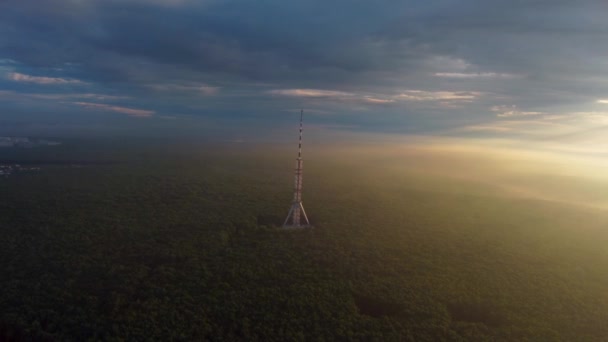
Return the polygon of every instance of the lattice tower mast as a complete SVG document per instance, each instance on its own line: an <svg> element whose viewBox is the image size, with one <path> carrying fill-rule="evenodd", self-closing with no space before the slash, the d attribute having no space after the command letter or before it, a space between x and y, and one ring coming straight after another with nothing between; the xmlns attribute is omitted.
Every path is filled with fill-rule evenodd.
<svg viewBox="0 0 608 342"><path fill-rule="evenodd" d="M302 152L303 119L303 110L301 110L300 124L299 129L299 138L298 157L296 160L294 188L294 195L291 207L283 225L284 228L297 228L310 226L310 224L304 209L302 202L302 171L303 167Z"/></svg>

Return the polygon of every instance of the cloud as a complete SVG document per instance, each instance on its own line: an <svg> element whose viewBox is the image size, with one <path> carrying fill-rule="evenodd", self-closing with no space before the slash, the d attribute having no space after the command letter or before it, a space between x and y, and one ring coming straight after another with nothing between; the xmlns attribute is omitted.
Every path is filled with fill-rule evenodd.
<svg viewBox="0 0 608 342"><path fill-rule="evenodd" d="M136 3L134 4L151 5L149 4L167 7L178 7L182 6L189 5L195 2L195 0L121 0L119 1L127 2ZM108 0L93 0L99 2L106 1ZM205 2L204 0L200 2ZM117 0L112 0L115 1Z"/></svg>
<svg viewBox="0 0 608 342"><path fill-rule="evenodd" d="M354 94L346 92L338 91L325 90L313 89L276 89L274 90L270 90L269 93L274 95L278 95L298 97L305 97L326 98L349 97L355 96Z"/></svg>
<svg viewBox="0 0 608 342"><path fill-rule="evenodd" d="M588 112L575 112L563 117L566 117L571 119L575 119L578 121L586 121L595 124L608 125L608 112L594 111L590 111Z"/></svg>
<svg viewBox="0 0 608 342"><path fill-rule="evenodd" d="M334 114L335 113L330 111L324 110L315 109L305 108L307 109L300 108L298 109L294 108L292 109L287 109L286 111L288 112L297 113L299 114L301 110L303 110L307 113L311 113L323 115L332 114Z"/></svg>
<svg viewBox="0 0 608 342"><path fill-rule="evenodd" d="M56 100L79 99L84 99L100 101L117 100L121 100L130 98L128 96L108 95L104 94L86 93L25 93L21 93L21 95L40 99Z"/></svg>
<svg viewBox="0 0 608 342"><path fill-rule="evenodd" d="M64 78L50 77L32 76L20 73L15 72L7 73L7 79L18 82L24 82L40 84L47 85L59 84L63 85L64 84L85 84L82 81L75 79Z"/></svg>
<svg viewBox="0 0 608 342"><path fill-rule="evenodd" d="M461 130L468 131L481 131L500 132L506 132L511 131L514 129L512 127L508 127L503 125L493 124L481 124L477 125L474 125L466 126Z"/></svg>
<svg viewBox="0 0 608 342"><path fill-rule="evenodd" d="M445 72L440 73L434 73L434 76L438 77L451 78L467 79L476 78L516 78L517 76L512 74L487 72L481 73L463 73Z"/></svg>
<svg viewBox="0 0 608 342"><path fill-rule="evenodd" d="M14 97L16 94L16 92L9 90L0 90L0 97Z"/></svg>
<svg viewBox="0 0 608 342"><path fill-rule="evenodd" d="M465 103L469 103L479 98L483 94L480 92L470 91L462 92L438 91L407 90L397 94L377 94L371 95L359 93L332 90L310 89L276 89L268 91L269 94L296 98L304 98L362 105L397 105L401 102L406 102L410 101L419 102L434 102L444 108L459 108L459 104ZM364 106L358 109L365 109Z"/></svg>
<svg viewBox="0 0 608 342"><path fill-rule="evenodd" d="M403 131L412 127L428 131L475 124L487 124L489 107L500 103L516 104L490 113L492 118L547 118L549 113L594 111L593 105L607 104L608 83L600 76L608 72L608 66L600 56L608 55L608 46L601 41L608 33L608 22L604 20L605 6L599 1L568 2L563 0L538 2L523 1L511 2L468 0L432 3L384 0L351 4L344 10L345 2L268 0L263 2L210 0L95 0L85 1L63 0L42 1L4 0L0 2L0 88L30 94L38 92L41 84L56 92L87 81L87 93L129 97L160 115L171 113L216 117L214 113L222 113L246 120L251 116L265 120L260 113L279 116L282 108L299 108L304 101L315 109L350 114L327 117L337 125L348 119L370 129ZM40 98L96 103L117 100L113 98L73 97L56 94L38 94ZM28 99L24 99L21 110L34 118L44 102L27 110ZM354 108L375 109L373 120L354 112ZM8 104L0 104L0 111L7 111ZM63 116L59 109L52 115Z"/></svg>
<svg viewBox="0 0 608 342"><path fill-rule="evenodd" d="M516 138L523 141L529 141L548 140L553 139L557 136L579 131L581 127L570 124L562 120L547 120L542 118L537 120L529 120L513 119L467 125L453 131L457 135L462 132L469 133L486 133L491 134L495 137L505 137Z"/></svg>
<svg viewBox="0 0 608 342"><path fill-rule="evenodd" d="M86 102L72 102L75 104L86 108L117 112L131 116L138 117L148 117L152 116L155 112L151 110L147 110L130 108L124 107L105 104Z"/></svg>
<svg viewBox="0 0 608 342"><path fill-rule="evenodd" d="M431 69L436 69L456 71L463 71L470 68L472 65L464 59L450 56L442 55L436 55L428 58L425 62Z"/></svg>
<svg viewBox="0 0 608 342"><path fill-rule="evenodd" d="M0 90L0 97L15 100L19 100L19 99L31 101L32 100L52 100L61 102L61 101L77 99L101 101L120 100L128 99L131 97L125 96L113 95L90 93L32 93L18 92L11 90Z"/></svg>
<svg viewBox="0 0 608 342"><path fill-rule="evenodd" d="M479 97L482 93L478 92L459 92L437 91L408 90L395 95L386 95L382 97L372 96L340 91L312 89L277 89L275 90L270 90L269 93L275 95L309 98L323 98L358 101L373 104L382 104L393 103L399 100L414 101L471 101Z"/></svg>
<svg viewBox="0 0 608 342"><path fill-rule="evenodd" d="M201 94L207 96L217 95L220 90L220 87L211 86L204 84L189 84L185 85L181 84L152 84L146 86L149 88L157 91L168 92L187 92Z"/></svg>
<svg viewBox="0 0 608 342"><path fill-rule="evenodd" d="M397 95L395 98L408 101L457 101L470 102L479 98L482 94L481 92L471 91L434 91L412 90L406 90Z"/></svg>
<svg viewBox="0 0 608 342"><path fill-rule="evenodd" d="M86 93L80 94L76 93L74 94L64 94L67 96L75 98L79 98L92 99L99 101L116 100L120 100L127 99L131 98L129 96L117 95L98 94L94 93Z"/></svg>
<svg viewBox="0 0 608 342"><path fill-rule="evenodd" d="M383 104L392 103L396 101L393 99L388 99L376 98L369 96L364 96L364 97L360 99L364 102L372 104Z"/></svg>
<svg viewBox="0 0 608 342"><path fill-rule="evenodd" d="M501 105L499 106L495 106L491 107L491 111L497 113L496 116L499 117L515 117L536 116L545 114L547 113L536 111L523 111L518 109L517 106L513 105L509 106Z"/></svg>
<svg viewBox="0 0 608 342"><path fill-rule="evenodd" d="M283 96L291 97L308 98L332 100L342 102L351 102L367 104L387 104L395 102L395 100L391 98L382 98L369 95L363 95L355 93L340 91L313 89L276 89L268 91L269 94Z"/></svg>
<svg viewBox="0 0 608 342"><path fill-rule="evenodd" d="M595 111L587 112L566 112L558 114L543 113L536 115L513 115L491 120L467 125L446 132L447 135L458 135L463 133L467 135L513 139L518 140L523 144L546 142L553 142L562 144L559 149L563 151L571 150L581 152L585 150L589 153L602 153L608 156L608 112ZM573 145L568 147L568 143Z"/></svg>

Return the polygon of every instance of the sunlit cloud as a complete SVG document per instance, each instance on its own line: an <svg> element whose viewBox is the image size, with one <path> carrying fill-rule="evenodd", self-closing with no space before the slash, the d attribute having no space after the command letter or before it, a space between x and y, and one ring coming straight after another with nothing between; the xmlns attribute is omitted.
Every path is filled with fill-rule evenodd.
<svg viewBox="0 0 608 342"><path fill-rule="evenodd" d="M523 143L532 141L536 144L541 141L560 144L559 148L554 145L551 149L579 153L601 153L608 154L608 112L589 111L587 112L566 112L554 114L544 113L529 115L508 115L489 122L481 122L450 130L447 134L474 133L487 134L497 137L506 137L517 140ZM509 106L507 110L513 110Z"/></svg>
<svg viewBox="0 0 608 342"><path fill-rule="evenodd" d="M325 90L313 89L277 89L275 90L270 90L269 92L270 94L287 96L300 97L316 97L320 98L339 97L351 97L355 94L346 92L338 91Z"/></svg>
<svg viewBox="0 0 608 342"><path fill-rule="evenodd" d="M451 130L450 133L458 134L461 133L491 133L497 137L512 137L517 136L517 139L522 139L526 141L530 139L556 139L561 136L577 133L583 130L588 126L585 120L569 115L564 115L554 116L550 115L527 118L514 116L509 118L499 119L492 122L482 122L465 126Z"/></svg>
<svg viewBox="0 0 608 342"><path fill-rule="evenodd" d="M86 108L117 112L131 116L138 117L148 117L152 116L155 112L151 110L136 109L132 108L111 105L105 104L86 102L72 102L75 104Z"/></svg>
<svg viewBox="0 0 608 342"><path fill-rule="evenodd" d="M7 74L7 78L12 81L21 82L33 83L46 85L69 84L81 84L86 83L79 80L66 78L47 77L33 76L15 72L11 72Z"/></svg>
<svg viewBox="0 0 608 342"><path fill-rule="evenodd" d="M392 99L388 99L376 98L369 96L364 96L361 100L364 102L372 104L383 104L392 103L396 101Z"/></svg>
<svg viewBox="0 0 608 342"><path fill-rule="evenodd" d="M518 109L517 106L513 105L509 106L502 105L498 106L493 106L491 109L492 112L495 112L497 117L515 117L534 116L546 114L547 113L536 111L523 111Z"/></svg>
<svg viewBox="0 0 608 342"><path fill-rule="evenodd" d="M591 111L589 112L575 112L570 114L570 117L573 117L578 119L587 121L587 122L595 124L608 124L608 112Z"/></svg>
<svg viewBox="0 0 608 342"><path fill-rule="evenodd" d="M461 91L451 92L453 91L434 91L412 90L407 90L395 96L395 98L408 101L457 101L470 102L480 97L482 93L481 92Z"/></svg>
<svg viewBox="0 0 608 342"><path fill-rule="evenodd" d="M477 131L498 132L508 132L513 130L513 128L502 125L496 124L495 125L489 124L484 125L480 124L481 125L474 125L466 126L461 130L466 131Z"/></svg>
<svg viewBox="0 0 608 342"><path fill-rule="evenodd" d="M601 99L597 100L597 103L604 104L608 104L608 99Z"/></svg>
<svg viewBox="0 0 608 342"><path fill-rule="evenodd" d="M485 72L483 73L468 73L446 72L441 72L439 73L434 73L434 76L438 77L449 78L465 79L484 78L514 78L518 77L517 75L502 73Z"/></svg>
<svg viewBox="0 0 608 342"><path fill-rule="evenodd" d="M363 95L349 92L314 89L275 89L268 92L273 95L286 96L290 97L311 98L332 100L342 102L353 102L367 104L387 104L395 102L395 99L367 95Z"/></svg>

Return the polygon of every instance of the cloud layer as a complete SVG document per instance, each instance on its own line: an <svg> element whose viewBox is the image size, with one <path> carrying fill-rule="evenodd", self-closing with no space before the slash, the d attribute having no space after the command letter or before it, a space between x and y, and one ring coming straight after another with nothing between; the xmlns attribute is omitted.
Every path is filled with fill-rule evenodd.
<svg viewBox="0 0 608 342"><path fill-rule="evenodd" d="M15 72L9 72L7 75L8 79L13 81L20 82L27 82L39 84L46 84L50 85L55 84L81 84L82 82L78 80L62 78L58 77L34 76L27 75Z"/></svg>
<svg viewBox="0 0 608 342"><path fill-rule="evenodd" d="M293 108L309 108L312 122L372 131L441 133L450 132L528 132L541 121L552 127L558 122L570 123L573 131L588 129L588 118L575 113L604 113L608 96L607 59L608 21L604 19L608 6L604 1L484 1L478 0L421 2L417 1L271 1L255 2L240 0L95 0L85 1L63 0L35 1L7 0L0 2L0 87L3 99L2 110L18 111L25 122L43 107L54 116L71 109L94 113L103 111L140 117L198 116L207 119L270 125L287 122ZM507 120L525 123L504 128ZM104 100L77 96L92 93Z"/></svg>

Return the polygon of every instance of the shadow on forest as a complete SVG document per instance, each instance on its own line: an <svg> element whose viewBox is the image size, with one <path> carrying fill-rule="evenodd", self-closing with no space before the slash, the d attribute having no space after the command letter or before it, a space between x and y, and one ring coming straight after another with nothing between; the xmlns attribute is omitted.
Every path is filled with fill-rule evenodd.
<svg viewBox="0 0 608 342"><path fill-rule="evenodd" d="M27 332L22 329L17 325L12 324L5 322L0 321L0 341L26 341L28 336Z"/></svg>
<svg viewBox="0 0 608 342"><path fill-rule="evenodd" d="M458 302L447 305L448 311L453 321L467 322L470 323L482 323L490 327L497 327L503 325L505 321L504 315L496 308L490 304L479 302Z"/></svg>
<svg viewBox="0 0 608 342"><path fill-rule="evenodd" d="M373 317L394 316L402 312L404 308L401 304L396 303L392 303L387 301L362 295L354 295L355 303L358 309L360 314L369 316Z"/></svg>
<svg viewBox="0 0 608 342"><path fill-rule="evenodd" d="M285 218L284 217L280 217L276 215L258 215L257 218L257 224L258 226L281 227L283 224Z"/></svg>

